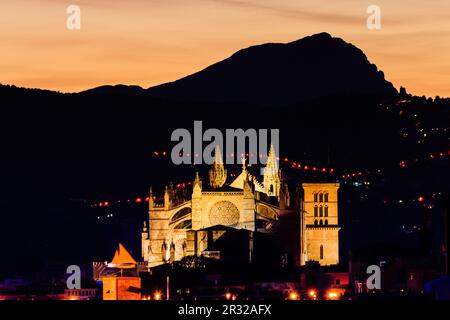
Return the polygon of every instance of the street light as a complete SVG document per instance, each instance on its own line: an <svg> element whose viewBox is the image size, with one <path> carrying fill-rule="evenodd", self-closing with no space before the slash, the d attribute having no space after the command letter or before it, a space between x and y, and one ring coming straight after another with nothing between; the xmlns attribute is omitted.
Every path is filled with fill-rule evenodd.
<svg viewBox="0 0 450 320"><path fill-rule="evenodd" d="M154 294L154 299L157 300L161 300L161 296L162 297L160 292L158 291L157 290Z"/></svg>
<svg viewBox="0 0 450 320"><path fill-rule="evenodd" d="M299 296L297 292L291 292L289 296L289 299L292 300L298 300Z"/></svg>
<svg viewBox="0 0 450 320"><path fill-rule="evenodd" d="M310 298L315 299L317 298L317 294L315 290L309 290L308 294Z"/></svg>
<svg viewBox="0 0 450 320"><path fill-rule="evenodd" d="M327 296L329 300L333 300L338 299L338 293L331 291L329 292L328 292Z"/></svg>

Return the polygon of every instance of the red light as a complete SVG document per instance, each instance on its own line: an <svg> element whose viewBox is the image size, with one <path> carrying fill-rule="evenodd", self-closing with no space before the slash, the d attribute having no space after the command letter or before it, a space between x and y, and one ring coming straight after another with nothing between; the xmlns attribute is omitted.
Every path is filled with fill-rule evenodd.
<svg viewBox="0 0 450 320"><path fill-rule="evenodd" d="M423 202L425 200L424 197L420 196L419 198L418 196L418 202Z"/></svg>
<svg viewBox="0 0 450 320"><path fill-rule="evenodd" d="M104 206L106 207L109 206L109 202L105 201L107 202L104 202Z"/></svg>
<svg viewBox="0 0 450 320"><path fill-rule="evenodd" d="M308 170L309 169L308 166L304 166L304 170Z"/></svg>
<svg viewBox="0 0 450 320"><path fill-rule="evenodd" d="M99 204L100 207L103 207L103 203L101 201Z"/></svg>
<svg viewBox="0 0 450 320"><path fill-rule="evenodd" d="M140 198L136 198L135 202L137 203L141 203L142 201L142 199Z"/></svg>
<svg viewBox="0 0 450 320"><path fill-rule="evenodd" d="M327 172L326 168L324 168L323 167L322 172Z"/></svg>
<svg viewBox="0 0 450 320"><path fill-rule="evenodd" d="M145 202L149 202L149 199L151 198L147 197L145 198Z"/></svg>
<svg viewBox="0 0 450 320"><path fill-rule="evenodd" d="M334 173L334 169L332 167L330 170L330 173Z"/></svg>
<svg viewBox="0 0 450 320"><path fill-rule="evenodd" d="M315 171L318 169L315 167L313 167L312 170Z"/></svg>

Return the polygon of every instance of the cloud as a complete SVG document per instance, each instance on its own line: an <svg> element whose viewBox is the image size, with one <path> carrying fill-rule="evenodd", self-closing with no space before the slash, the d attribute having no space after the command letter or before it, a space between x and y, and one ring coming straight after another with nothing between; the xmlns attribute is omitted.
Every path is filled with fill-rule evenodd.
<svg viewBox="0 0 450 320"><path fill-rule="evenodd" d="M219 3L225 5L238 7L250 10L264 10L287 18L309 20L309 21L339 24L350 25L360 25L365 23L367 17L363 10L360 16L331 12L323 12L308 10L297 8L289 8L278 5L275 2L271 5L254 1L232 0L205 0L210 2ZM383 19L387 22L391 23L395 23L398 21Z"/></svg>

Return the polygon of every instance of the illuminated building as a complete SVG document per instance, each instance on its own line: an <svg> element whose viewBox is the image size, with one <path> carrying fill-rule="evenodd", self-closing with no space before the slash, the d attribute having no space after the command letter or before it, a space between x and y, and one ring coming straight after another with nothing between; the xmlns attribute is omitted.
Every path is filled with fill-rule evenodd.
<svg viewBox="0 0 450 320"><path fill-rule="evenodd" d="M301 224L302 233L301 246L301 265L310 260L318 261L322 265L334 265L339 263L339 234L340 227L338 223L338 197L337 199L339 183L302 183L303 193Z"/></svg>
<svg viewBox="0 0 450 320"><path fill-rule="evenodd" d="M131 275L123 276L124 269L127 270L135 270L137 267L137 262L132 257L122 244L119 244L119 248L115 253L113 260L107 267L120 270L117 274L102 276L101 278L103 285L103 300L141 300L141 277Z"/></svg>
<svg viewBox="0 0 450 320"><path fill-rule="evenodd" d="M303 184L303 191L290 192L287 183L282 182L275 151L272 145L269 153L266 166L263 171L263 182L258 181L243 161L241 173L231 180L224 166L220 150L216 149L215 160L209 172L209 183L205 183L197 172L193 185L192 193L189 197L179 193L172 185L165 188L163 203L157 203L151 188L149 198L149 220L145 222L142 234L142 257L149 267L180 260L185 256L198 255L214 256L215 252L208 252L208 233L214 239L219 239L228 228L250 231L250 242L253 233L275 234L279 228L283 215L289 214L301 220L295 234L287 234L289 242L297 244L294 255L296 264L304 265L307 260L317 260L321 265L339 264L337 205L337 192L339 185L335 183L313 183ZM323 198L315 204L321 207L322 218L317 217L317 226L314 217L314 193ZM251 262L253 244L249 245L249 262ZM295 195L295 201L291 201L291 194ZM221 227L225 230L218 230L217 226ZM217 253L218 259L221 253Z"/></svg>

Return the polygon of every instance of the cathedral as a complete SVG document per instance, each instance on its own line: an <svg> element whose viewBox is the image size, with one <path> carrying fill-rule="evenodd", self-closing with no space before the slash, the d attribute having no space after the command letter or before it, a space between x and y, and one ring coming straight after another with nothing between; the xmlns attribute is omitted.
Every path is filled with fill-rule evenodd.
<svg viewBox="0 0 450 320"><path fill-rule="evenodd" d="M163 200L157 203L151 188L149 199L149 220L145 221L142 233L142 257L149 267L180 260L185 256L200 255L221 260L221 249L210 244L221 238L226 239L223 235L227 232L244 232L248 235L243 246L249 252L247 261L251 263L254 246L253 237L261 234L269 236L279 234L285 239L281 246L293 258L295 265L303 265L308 261L314 260L323 265L336 265L339 261L338 182L296 182L293 187L282 181L274 148L271 146L261 182L250 171L250 167L243 158L240 174L229 175L224 165L220 148L216 148L214 161L206 181L197 173L192 185L192 193L188 195L179 193L173 186L166 187Z"/></svg>

